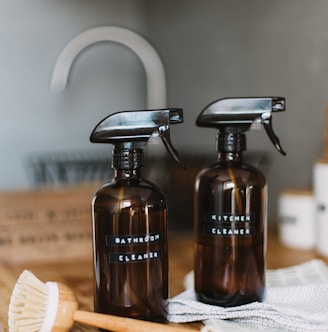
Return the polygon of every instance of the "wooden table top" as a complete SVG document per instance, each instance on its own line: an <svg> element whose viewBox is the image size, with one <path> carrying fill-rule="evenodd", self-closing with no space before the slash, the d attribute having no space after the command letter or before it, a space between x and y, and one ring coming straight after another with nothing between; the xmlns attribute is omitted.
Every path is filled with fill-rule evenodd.
<svg viewBox="0 0 328 332"><path fill-rule="evenodd" d="M40 279L45 282L50 280L64 283L73 289L77 296L82 310L92 310L93 304L93 281L92 262L89 260L66 263L36 264L25 264L12 266L0 264L0 330L7 330L7 313L10 296L17 279L23 269L29 269ZM169 234L170 291L170 296L172 297L183 291L183 280L185 276L193 267L193 234L188 231L183 233L175 233ZM328 264L328 258L320 257L315 251L290 249L283 246L278 242L276 231L268 231L267 261L267 269L274 269L302 263L314 258L321 258ZM199 323L186 325L192 330L199 330L201 325ZM80 330L85 329L79 326L74 329Z"/></svg>

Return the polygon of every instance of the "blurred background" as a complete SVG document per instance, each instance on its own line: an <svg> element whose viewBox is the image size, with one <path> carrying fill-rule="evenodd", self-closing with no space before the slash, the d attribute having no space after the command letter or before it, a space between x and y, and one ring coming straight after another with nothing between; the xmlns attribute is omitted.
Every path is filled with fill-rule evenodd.
<svg viewBox="0 0 328 332"><path fill-rule="evenodd" d="M159 54L165 68L167 92L167 106L184 108L184 125L171 127L171 136L173 143L189 167L187 171L182 171L169 160L154 158L151 170L145 172L162 186L169 197L169 202L179 222L188 226L193 224L188 211L181 217L186 205L189 209L194 176L200 167L215 159L215 130L198 128L194 125L196 117L207 104L219 98L237 96L284 96L287 101L287 112L274 114L273 127L287 153L286 158L279 154L272 145L264 130L249 132L248 137L249 158L263 170L269 183L269 219L275 221L277 213L277 197L284 188L311 188L313 164L322 156L325 112L328 101L328 2L324 0L309 1L305 0L202 0L123 0L48 0L10 1L0 0L0 39L2 43L0 55L0 149L1 153L0 174L0 191L28 189L59 181L56 176L67 182L67 170L56 170L48 181L40 166L52 168L53 163L63 160L72 166L86 162L85 167L94 166L99 177L108 178L107 167L112 147L93 145L88 141L91 131L102 118L116 111L146 108L146 80L143 65L131 49L116 43L98 43L84 50L73 64L66 90L58 95L50 90L51 75L58 56L64 47L77 35L93 27L114 25L132 30L150 42ZM167 164L172 171L167 172ZM85 173L80 179L86 179Z"/></svg>

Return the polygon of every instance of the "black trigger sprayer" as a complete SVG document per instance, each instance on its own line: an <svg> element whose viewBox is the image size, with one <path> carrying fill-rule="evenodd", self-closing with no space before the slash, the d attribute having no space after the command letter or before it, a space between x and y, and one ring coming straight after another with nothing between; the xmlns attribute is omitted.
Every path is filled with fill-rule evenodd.
<svg viewBox="0 0 328 332"><path fill-rule="evenodd" d="M260 97L258 98L230 98L220 99L210 104L201 112L196 121L197 126L214 128L218 130L217 144L218 158L217 162L199 172L196 178L195 185L194 220L196 238L195 263L195 289L198 300L207 303L223 306L234 306L262 300L265 286L265 265L267 209L267 190L266 179L258 169L243 162L242 153L246 148L246 139L245 132L249 130L254 123L261 122L273 144L279 152L285 155L278 138L273 131L272 124L272 113L285 110L285 98L279 97Z"/></svg>
<svg viewBox="0 0 328 332"><path fill-rule="evenodd" d="M218 100L212 103L205 108L198 117L195 124L200 127L208 127L217 128L220 136L230 133L242 133L249 130L252 124L256 121L258 121L262 123L271 141L278 151L284 155L286 155L280 144L279 138L275 134L272 127L272 113L286 110L285 109L285 98L279 97L269 97L265 98L227 98Z"/></svg>
<svg viewBox="0 0 328 332"><path fill-rule="evenodd" d="M95 287L95 311L110 314L134 318L158 321L165 320L165 307L168 296L168 263L167 240L167 211L166 200L163 193L154 184L141 178L140 169L143 165L143 150L152 135L158 134L172 157L181 167L182 163L170 140L170 125L183 123L183 110L176 108L167 109L132 111L126 111L115 113L102 120L94 129L90 138L91 142L98 143L109 143L114 145L113 152L112 165L115 170L115 175L111 182L104 185L95 193L92 204L93 210L93 235L94 257Z"/></svg>

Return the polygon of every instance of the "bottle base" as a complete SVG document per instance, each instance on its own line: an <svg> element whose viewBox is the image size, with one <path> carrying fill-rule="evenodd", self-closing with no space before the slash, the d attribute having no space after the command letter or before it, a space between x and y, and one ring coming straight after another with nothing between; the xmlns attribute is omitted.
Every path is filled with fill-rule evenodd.
<svg viewBox="0 0 328 332"><path fill-rule="evenodd" d="M135 306L129 307L112 306L105 309L96 308L95 311L96 312L112 315L129 318L154 322L161 323L166 323L167 321L164 310L159 310L162 312L157 311L143 310Z"/></svg>
<svg viewBox="0 0 328 332"><path fill-rule="evenodd" d="M196 297L199 302L201 302L222 307L233 307L242 305L254 302L261 302L263 297L255 295L250 295L236 294L231 296L227 296L220 298L209 297L201 293L196 293Z"/></svg>

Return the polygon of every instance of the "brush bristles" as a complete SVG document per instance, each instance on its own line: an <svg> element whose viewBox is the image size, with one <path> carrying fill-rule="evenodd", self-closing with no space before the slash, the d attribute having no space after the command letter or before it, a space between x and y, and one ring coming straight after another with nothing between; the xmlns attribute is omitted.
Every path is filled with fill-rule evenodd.
<svg viewBox="0 0 328 332"><path fill-rule="evenodd" d="M20 276L16 284L12 294L9 306L8 319L9 332L28 332L39 331L42 326L45 319L48 297L48 287L29 271L25 270Z"/></svg>

